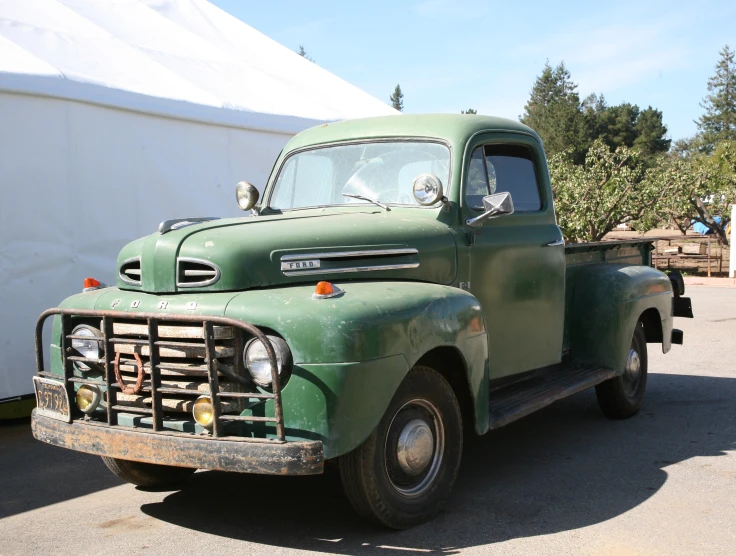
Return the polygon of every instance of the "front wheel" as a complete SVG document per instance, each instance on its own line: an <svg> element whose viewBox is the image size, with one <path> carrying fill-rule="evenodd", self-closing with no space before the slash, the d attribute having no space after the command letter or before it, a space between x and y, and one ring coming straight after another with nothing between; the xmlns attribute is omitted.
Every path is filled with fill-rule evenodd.
<svg viewBox="0 0 736 556"><path fill-rule="evenodd" d="M600 408L607 417L615 419L626 419L636 414L640 409L646 389L648 366L646 339L642 323L638 322L632 340L625 369L623 374L608 380L596 386L596 394Z"/></svg>
<svg viewBox="0 0 736 556"><path fill-rule="evenodd" d="M463 440L462 419L458 401L449 383L436 371L428 367L416 366L409 373L395 394L384 416L371 436L359 448L339 458L339 469L344 490L353 508L362 516L380 525L394 529L404 529L426 521L437 513L448 496L456 478L461 459Z"/></svg>
<svg viewBox="0 0 736 556"><path fill-rule="evenodd" d="M121 479L132 484L143 487L156 487L178 483L188 477L196 471L195 469L162 465L139 462L102 456L102 460L111 472Z"/></svg>

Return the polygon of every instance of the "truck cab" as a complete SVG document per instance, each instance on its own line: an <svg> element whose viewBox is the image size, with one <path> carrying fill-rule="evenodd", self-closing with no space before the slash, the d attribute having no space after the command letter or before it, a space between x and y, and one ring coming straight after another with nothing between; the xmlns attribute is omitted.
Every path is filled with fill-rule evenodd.
<svg viewBox="0 0 736 556"><path fill-rule="evenodd" d="M347 497L360 515L389 528L405 528L432 518L449 494L460 466L464 428L481 435L583 389L594 386L603 412L614 419L632 417L641 406L646 385L648 344L682 343L682 332L673 329L673 316L693 316L681 280L650 268L651 243L643 241L566 245L555 219L554 202L542 141L529 127L508 120L472 115L403 115L326 124L297 134L281 152L263 194L245 181L236 186L236 200L247 214L240 218L191 217L162 222L157 232L126 245L119 254L116 286L94 285L41 314L36 332L37 375L34 379L38 403L32 422L35 438L58 446L100 455L114 474L143 486L183 480L197 468L268 474L319 474L328 460L337 464ZM53 317L48 369L44 360L43 322Z"/></svg>

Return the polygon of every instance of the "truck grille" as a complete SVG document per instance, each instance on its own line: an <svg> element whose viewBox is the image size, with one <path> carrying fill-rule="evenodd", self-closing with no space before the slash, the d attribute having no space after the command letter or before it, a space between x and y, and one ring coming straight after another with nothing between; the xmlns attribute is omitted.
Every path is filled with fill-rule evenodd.
<svg viewBox="0 0 736 556"><path fill-rule="evenodd" d="M161 403L164 416L190 418L194 402L200 395L211 395L206 361L206 346L204 340L204 329L200 326L185 326L162 322L158 329L159 338L167 343L159 347L159 360ZM119 362L120 375L125 384L133 385L136 381L138 369L135 353L141 358L146 376L141 394L117 393L117 403L122 406L152 409L150 348L147 325L128 321L113 321L113 348L116 355L120 353ZM227 371L234 376L235 333L232 327L213 326L215 354L219 376L219 392L246 392L245 384L237 382L221 373ZM222 401L222 414L239 413L243 409L242 400Z"/></svg>
<svg viewBox="0 0 736 556"><path fill-rule="evenodd" d="M45 311L39 318L36 328L36 354L38 375L59 380L59 375L44 371L42 334L44 321L51 315L61 315L61 347L65 386L71 400L75 395L75 384L94 384L106 390L106 421L109 426L119 426L118 414L129 413L150 416L153 431L173 434L170 427L163 426L165 421L192 421L193 404L199 396L206 395L212 399L214 410L213 427L204 435L232 440L285 442L282 405L276 355L270 341L257 327L235 319L189 315L163 315L155 313L123 313L118 311L77 310L56 308ZM271 393L260 392L250 380L242 361L244 341L257 337L266 347L272 367ZM79 318L101 318L101 358L92 359L79 356L71 347L71 341L76 338L71 332ZM271 424L276 426L276 439L247 437L229 425L237 422ZM264 402L273 399L274 417L241 415L245 406ZM102 370L102 378L75 375L74 362L83 362ZM140 365L143 369L141 388L134 388Z"/></svg>

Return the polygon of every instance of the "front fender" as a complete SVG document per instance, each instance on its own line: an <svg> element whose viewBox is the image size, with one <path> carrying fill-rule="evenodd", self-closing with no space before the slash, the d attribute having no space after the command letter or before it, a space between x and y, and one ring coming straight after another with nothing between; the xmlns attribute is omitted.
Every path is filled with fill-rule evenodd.
<svg viewBox="0 0 736 556"><path fill-rule="evenodd" d="M473 402L477 429L487 425L487 342L485 326L478 301L469 293L452 287L416 282L352 282L338 285L346 291L340 298L312 300L314 285L242 292L228 304L225 316L237 318L274 331L284 338L292 351L295 369L283 392L285 423L294 439L321 439L324 444L326 458L338 456L359 446L377 426L401 381L416 362L433 348L449 346L457 350L466 368L447 370L464 373ZM272 410L266 405L265 414Z"/></svg>
<svg viewBox="0 0 736 556"><path fill-rule="evenodd" d="M650 267L607 264L597 264L580 269L575 279L570 322L571 356L574 361L584 364L597 365L615 370L618 374L623 373L635 327L642 314L649 309L654 309L658 312L663 331L663 352L670 350L672 323L671 309L673 296L670 281L664 273Z"/></svg>

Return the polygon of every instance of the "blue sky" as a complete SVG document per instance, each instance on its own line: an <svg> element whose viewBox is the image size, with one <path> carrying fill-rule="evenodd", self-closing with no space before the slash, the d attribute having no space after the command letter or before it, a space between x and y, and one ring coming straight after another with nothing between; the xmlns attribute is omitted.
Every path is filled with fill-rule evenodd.
<svg viewBox="0 0 736 556"><path fill-rule="evenodd" d="M553 66L564 59L583 98L590 93L603 93L610 105L625 101L661 109L673 140L696 133L695 119L703 112L699 104L706 93L707 78L713 74L719 51L726 43L736 50L736 1L684 2L680 1L592 2L477 1L461 3L448 0L388 1L278 1L213 0L216 5L289 48L296 49L301 43L318 64L386 102L397 82L405 94L405 112L456 112L471 107L482 113L516 119L521 114L535 77L540 73L547 58Z"/></svg>

